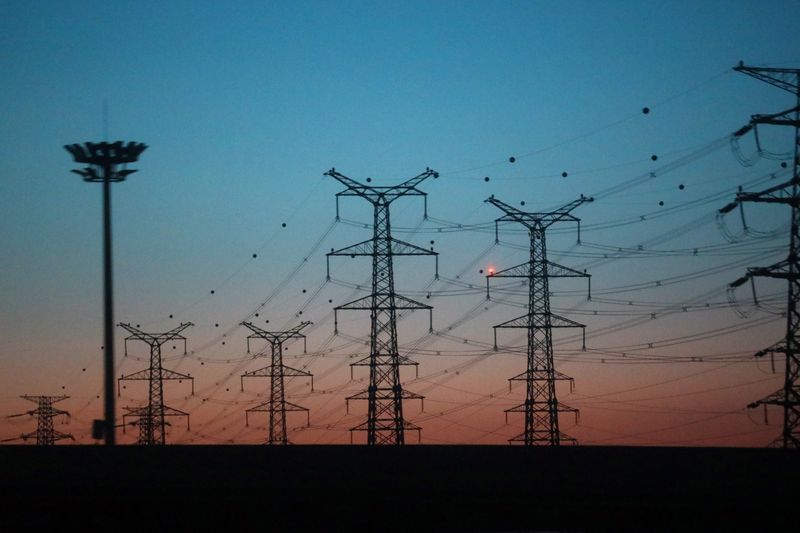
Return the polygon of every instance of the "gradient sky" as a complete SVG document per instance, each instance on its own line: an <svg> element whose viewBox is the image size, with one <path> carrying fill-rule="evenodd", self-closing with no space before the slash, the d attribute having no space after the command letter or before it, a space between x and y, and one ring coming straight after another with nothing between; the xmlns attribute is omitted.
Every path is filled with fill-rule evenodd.
<svg viewBox="0 0 800 533"><path fill-rule="evenodd" d="M305 357L300 344L289 345L285 364L315 373L314 393L306 381L287 382L288 399L311 409L311 427L302 414L290 414L291 440L297 443L349 443L348 428L364 420L366 405L353 404L346 414L344 397L365 388L366 368L355 368L353 381L347 364L366 355L367 316L343 312L334 338L332 307L363 295L371 273L369 259L332 258L330 283L325 280L325 252L369 238L371 212L367 203L350 197L341 202L342 221L335 222L335 194L343 187L321 174L332 167L355 179L391 185L433 167L441 176L420 186L428 193L428 220L417 197L392 205L394 236L439 251L439 281L431 258L401 258L395 264L397 292L434 305L434 335L427 335L427 316L406 315L398 325L403 352L419 362L419 376L404 368L405 388L426 396L424 408L408 401L405 416L422 427L422 443L502 444L522 430L522 416L502 413L524 399L520 384L509 392L507 379L525 370L522 331L501 330L499 352L492 351L492 325L523 314L527 288L498 280L488 302L481 268L505 268L526 261L527 237L519 228L504 226L494 246L496 208L482 202L491 194L524 210L548 210L587 194L598 198L574 211L582 220L582 243L578 246L574 226L560 225L548 232L549 260L592 273L593 301L587 301L584 280L552 280L552 310L587 325L587 352L574 331L556 332L556 368L575 378L575 391L559 383L559 400L582 411L579 423L563 415L561 428L584 444L764 446L779 433L780 413L745 410L745 405L780 388L783 376L750 355L782 338L785 285L759 282L760 309L753 308L746 285L735 294L741 307L732 307L724 287L751 266L770 264L786 256L788 210L747 206L748 234L735 211L722 228L714 215L742 185L757 191L789 175L780 166L792 144L789 130L762 131L765 156L741 162L727 138L754 114L782 111L794 104L788 94L730 69L737 64L800 67L797 2L200 2L10 2L0 5L0 102L0 246L2 253L0 320L0 416L23 412L32 406L18 395L68 394L61 406L73 415L57 428L91 444L90 425L102 412L101 188L73 174L64 143L123 139L149 144L129 181L113 186L116 320L163 332L189 320L188 356L166 344L164 366L196 377L193 397L187 383L166 383L167 404L191 413L191 432L178 422L168 430L170 443L262 443L267 415L255 415L246 428L244 410L266 400L267 379L239 382L240 374L269 364L246 354L244 319L273 330L312 320ZM144 344L122 356L123 330L117 329L118 374L138 371L147 365ZM36 429L34 420L22 417L0 421L0 439ZM141 405L147 398L144 384L128 383L117 407ZM745 157L755 153L752 134L740 142ZM127 431L119 441L134 442L137 431Z"/></svg>

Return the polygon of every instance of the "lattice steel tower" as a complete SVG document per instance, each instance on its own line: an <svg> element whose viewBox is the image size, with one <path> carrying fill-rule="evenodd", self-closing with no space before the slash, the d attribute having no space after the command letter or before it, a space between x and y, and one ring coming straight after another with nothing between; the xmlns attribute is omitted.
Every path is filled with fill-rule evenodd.
<svg viewBox="0 0 800 533"><path fill-rule="evenodd" d="M552 328L585 327L584 325L551 313L550 306L549 277L589 277L589 275L548 261L546 249L546 229L556 222L567 221L581 222L569 212L585 202L592 202L592 198L583 197L549 213L529 213L521 211L498 200L492 196L486 200L506 213L503 217L496 219L496 225L501 222L517 222L528 228L530 241L530 256L528 262L487 275L487 298L489 298L489 279L499 277L527 278L529 288L528 313L522 316L494 326L495 339L494 344L497 350L497 328L518 328L527 329L527 368L525 372L511 378L510 381L526 381L526 403L506 410L506 417L509 412L523 412L525 417L525 429L523 433L513 438L509 442L522 442L526 445L557 446L563 441L576 441L559 430L558 412L573 412L577 415L577 410L557 401L555 381L568 380L572 385L573 379L555 370L553 357Z"/></svg>
<svg viewBox="0 0 800 533"><path fill-rule="evenodd" d="M252 412L269 412L269 430L267 444L274 445L284 445L289 444L286 417L286 411L305 411L308 417L308 409L285 400L284 377L311 377L311 388L313 392L313 375L309 372L289 367L283 364L282 354L283 350L283 343L291 339L303 338L305 354L306 350L306 336L299 332L312 323L307 321L289 330L278 332L268 332L248 322L242 322L242 325L254 332L247 337L247 352L250 353L250 339L263 339L271 345L271 362L270 366L244 373L241 377L241 389L244 390L243 381L244 377L270 377L270 394L269 401L250 409L246 409L246 424L249 425L248 415Z"/></svg>
<svg viewBox="0 0 800 533"><path fill-rule="evenodd" d="M327 256L372 256L372 290L371 294L335 308L335 332L338 332L338 310L369 310L371 322L370 330L369 383L367 390L347 398L347 403L351 400L368 400L368 416L366 421L354 427L350 431L367 431L367 444L405 444L405 430L421 431L419 427L406 420L403 415L403 399L422 399L422 396L403 389L400 380L399 366L406 364L414 364L409 358L398 353L397 329L397 311L423 309L432 313L432 307L394 293L393 256L432 255L438 257L436 253L396 239L391 236L391 230L389 206L395 200L403 196L422 196L426 201L426 194L416 187L429 177L437 178L439 174L430 169L400 184L389 187L380 187L364 185L332 169L324 174L333 177L348 188L336 194L338 219L338 201L340 196L359 196L371 203L374 207L372 239L338 250L332 250ZM353 365L364 365L366 361L359 361Z"/></svg>
<svg viewBox="0 0 800 533"><path fill-rule="evenodd" d="M765 277L783 279L788 281L787 321L785 338L776 344L756 353L757 357L777 353L785 353L785 378L783 388L768 396L748 405L752 408L762 405L774 405L783 407L783 433L770 445L788 448L800 448L800 346L798 338L800 327L800 310L797 305L800 300L800 214L800 174L799 170L800 161L800 69L752 67L741 64L733 69L789 92L795 97L795 105L785 111L768 115L753 115L748 125L734 134L740 136L762 124L794 127L794 137L792 177L789 181L759 192L741 192L736 195L736 200L721 209L721 213L729 212L744 202L755 202L784 204L791 207L791 223L788 258L770 266L749 268L746 275L730 284L734 288L745 283L755 277Z"/></svg>
<svg viewBox="0 0 800 533"><path fill-rule="evenodd" d="M17 438L24 440L36 438L36 445L45 446L54 445L56 441L66 439L76 440L72 435L60 432L54 429L54 417L62 415L69 416L69 412L53 407L54 404L70 397L68 396L40 396L22 395L21 398L33 402L37 404L37 408L18 415L12 415L8 418L29 415L37 418L37 431L24 434Z"/></svg>
<svg viewBox="0 0 800 533"><path fill-rule="evenodd" d="M188 413L164 405L163 390L163 380L189 380L192 385L192 394L194 394L194 384L191 376L163 368L162 361L161 346L170 341L184 341L184 355L186 351L186 338L180 333L194 324L185 322L165 333L147 333L124 322L118 325L132 334L125 338L125 352L127 356L127 343L131 340L140 340L150 345L150 368L118 378L118 395L121 381L147 381L149 386L148 403L142 407L125 407L127 412L123 416L123 427L129 417L136 419L133 424L138 426L139 432L138 445L166 445L166 433L165 426L169 424L164 420L168 417L182 416L189 417Z"/></svg>

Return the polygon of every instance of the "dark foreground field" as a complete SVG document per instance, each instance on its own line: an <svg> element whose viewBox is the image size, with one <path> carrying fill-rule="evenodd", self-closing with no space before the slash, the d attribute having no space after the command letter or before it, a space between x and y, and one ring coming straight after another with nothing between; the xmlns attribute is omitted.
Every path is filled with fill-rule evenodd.
<svg viewBox="0 0 800 533"><path fill-rule="evenodd" d="M3 493L0 529L7 531L73 524L85 531L113 531L134 528L149 532L177 530L265 531L523 531L546 530L571 531L705 530L796 531L797 522L788 509L797 508L800 454L781 450L600 447L568 447L556 449L495 446L409 446L400 448L352 446L169 446L164 448L79 446L52 447L0 446Z"/></svg>

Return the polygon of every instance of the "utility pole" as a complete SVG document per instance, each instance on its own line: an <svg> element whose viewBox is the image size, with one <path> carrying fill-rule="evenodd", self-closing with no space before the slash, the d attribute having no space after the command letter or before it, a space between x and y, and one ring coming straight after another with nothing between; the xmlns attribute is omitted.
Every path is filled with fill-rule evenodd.
<svg viewBox="0 0 800 533"><path fill-rule="evenodd" d="M139 427L139 437L137 443L141 445L166 445L166 417L186 416L188 425L188 413L164 405L163 390L163 380L190 380L192 385L192 394L194 394L194 385L192 376L162 368L161 346L170 341L183 341L184 347L184 354L186 354L186 338L180 333L194 324L185 322L165 333L147 333L124 322L118 325L132 334L125 338L125 352L127 356L127 347L128 341L139 340L148 344L150 348L150 363L149 368L132 374L121 376L118 380L118 395L121 381L147 381L149 386L148 403L142 407L126 407L127 413L123 415L123 428L128 418L136 418L133 424Z"/></svg>
<svg viewBox="0 0 800 533"><path fill-rule="evenodd" d="M21 398L37 404L37 408L33 410L23 413L9 416L10 418L28 415L33 416L37 418L37 430L34 432L23 434L18 438L26 441L32 438L36 438L36 445L41 446L50 446L54 445L56 441L66 439L76 440L72 435L60 432L54 429L54 417L62 415L69 416L69 412L53 407L53 404L69 398L69 396L38 396L22 395Z"/></svg>
<svg viewBox="0 0 800 533"><path fill-rule="evenodd" d="M285 400L284 377L310 377L313 392L313 375L309 372L289 367L283 364L282 354L283 350L283 343L290 339L303 339L304 345L304 353L306 353L306 336L299 332L312 323L308 321L304 321L299 325L287 331L273 332L266 331L248 322L241 322L242 325L254 332L247 337L247 352L250 353L250 339L263 339L271 345L271 362L270 366L249 372L241 375L241 389L244 390L243 381L244 377L270 377L270 394L269 401L250 409L246 410L246 424L249 425L248 415L252 412L269 412L269 430L267 444L272 445L285 445L289 444L286 419L286 411L304 411L309 418L309 409ZM307 418L307 425L311 420Z"/></svg>
<svg viewBox="0 0 800 533"><path fill-rule="evenodd" d="M528 228L530 241L530 259L525 263L487 275L487 300L489 296L489 279L501 277L524 278L528 280L529 293L527 314L494 326L494 346L497 351L497 328L518 328L527 329L527 368L525 372L513 377L508 381L524 381L526 385L526 396L525 403L506 410L506 419L509 412L523 412L525 417L525 429L523 433L513 438L509 442L521 442L528 446L559 446L563 440L575 443L575 439L559 431L558 412L574 412L577 418L577 410L557 401L555 381L568 380L572 386L573 379L555 370L553 356L552 329L577 327L586 329L583 325L550 312L549 278L578 277L590 278L589 274L571 269L548 261L546 249L546 229L554 223L565 221L581 222L569 212L585 202L592 202L592 198L583 197L551 212L543 213L527 213L502 202L492 196L485 201L501 209L506 214L496 220L496 241L498 243L497 224L501 222L517 222ZM578 228L578 240L580 243L580 232Z"/></svg>
<svg viewBox="0 0 800 533"><path fill-rule="evenodd" d="M114 360L113 302L111 205L110 184L123 181L136 170L126 168L128 164L137 161L139 156L148 146L142 143L117 141L113 143L103 142L65 145L64 148L72 155L75 162L88 164L84 168L71 171L83 177L84 181L103 184L103 231L104 253L103 257L104 285L104 420L95 420L93 427L93 438L105 438L105 445L115 445Z"/></svg>
<svg viewBox="0 0 800 533"><path fill-rule="evenodd" d="M334 308L335 333L338 333L338 310L370 310L370 353L368 357L369 383L367 390L346 398L348 405L350 400L368 400L368 416L366 421L350 429L351 433L355 431L366 431L368 445L388 444L399 445L405 444L405 430L421 431L419 427L406 420L403 415L403 400L412 399L423 400L422 396L403 389L400 379L399 366L414 363L408 357L399 355L397 336L397 311L425 309L430 313L430 329L432 332L432 307L415 301L395 293L394 282L393 256L431 255L437 258L437 278L438 274L438 253L392 238L389 207L394 200L404 196L422 196L425 201L425 216L427 217L427 195L416 187L430 177L437 178L439 174L430 169L400 184L389 187L364 185L332 169L324 174L332 177L344 185L347 189L336 194L336 212L339 219L339 198L343 196L359 196L373 205L373 238L329 253L327 260L332 256L370 256L372 260L372 294ZM365 366L365 361L354 362L354 366Z"/></svg>
<svg viewBox="0 0 800 533"><path fill-rule="evenodd" d="M769 396L751 403L748 407L775 405L783 408L783 428L781 434L770 446L789 448L800 448L800 346L798 336L800 328L800 310L797 305L800 298L800 226L800 173L800 69L753 67L740 63L735 70L790 92L794 97L796 105L784 111L768 115L753 115L749 123L734 134L738 138L751 130L755 130L757 143L757 125L772 125L794 127L794 140L792 170L792 177L789 181L758 192L738 192L734 201L719 210L722 215L747 202L772 203L788 205L791 209L791 223L788 258L770 266L748 268L747 274L730 284L730 288L735 288L757 277L784 279L788 281L787 321L785 337L778 343L756 353L756 357L785 353L785 378L783 387Z"/></svg>

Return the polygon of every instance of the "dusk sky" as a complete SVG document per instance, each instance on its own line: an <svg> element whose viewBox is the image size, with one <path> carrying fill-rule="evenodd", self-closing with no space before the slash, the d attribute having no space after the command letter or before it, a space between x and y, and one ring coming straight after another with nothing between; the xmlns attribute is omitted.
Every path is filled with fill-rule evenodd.
<svg viewBox="0 0 800 533"><path fill-rule="evenodd" d="M369 370L348 364L368 355L368 313L341 312L335 337L332 308L369 293L370 259L331 257L331 281L326 281L326 252L371 238L372 207L359 198L342 198L337 222L335 194L344 188L323 173L333 167L346 176L378 185L393 185L431 168L441 174L419 186L428 194L428 219L421 198L400 199L391 206L394 236L439 252L439 280L431 257L398 258L395 263L396 292L434 306L432 335L426 313L406 313L398 323L401 352L420 364L401 371L405 388L426 398L404 403L405 417L421 427L423 444L503 444L522 431L523 416L503 411L524 401L524 385L506 381L526 369L523 330L498 330L498 351L493 350L493 326L525 313L528 289L518 281L493 279L490 301L482 271L505 268L527 261L528 238L522 226L502 225L496 245L493 220L503 213L483 201L491 195L527 211L547 211L586 195L596 199L573 211L581 220L581 243L572 224L554 225L547 235L549 260L592 274L592 301L584 279L551 280L552 311L586 325L586 351L577 330L555 330L556 369L575 378L575 389L559 382L558 400L580 410L580 421L564 414L560 428L583 444L726 446L765 446L780 433L781 412L745 409L747 404L783 387L783 360L753 359L753 353L780 340L785 333L786 283L757 281L758 308L747 284L730 295L725 287L752 266L767 266L787 256L789 208L746 205L746 230L738 210L719 220L717 210L732 200L738 187L757 191L790 178L792 137L788 128L759 129L763 152L759 158L752 133L733 146L730 136L755 114L778 113L796 104L788 93L732 70L737 63L800 68L799 3L786 1L542 2L9 2L0 5L0 96L4 113L0 126L0 440L35 430L35 419L5 417L33 407L19 395L70 395L57 405L73 414L55 427L91 445L91 420L102 417L102 357L101 186L81 181L63 144L106 140L144 141L148 146L127 182L113 185L116 322L129 322L148 332L165 332L185 321L188 352L164 345L164 367L194 376L195 395L187 383L165 382L165 403L191 414L191 429L174 420L167 442L187 444L257 444L266 439L267 414L253 415L245 426L245 410L267 400L268 379L247 379L241 391L239 375L269 365L268 358L246 353L246 319L267 330L282 330L310 319L306 355L301 341L287 345L285 364L314 373L314 391L307 380L287 380L287 400L310 408L310 427L302 413L289 414L290 438L296 444L350 443L349 428L366 419L366 402L353 402L346 413L344 398L365 388ZM124 330L117 328L117 376L147 368L147 345L132 343L124 357ZM118 411L147 402L146 385L129 381L117 401ZM118 435L120 444L136 442L136 428Z"/></svg>

